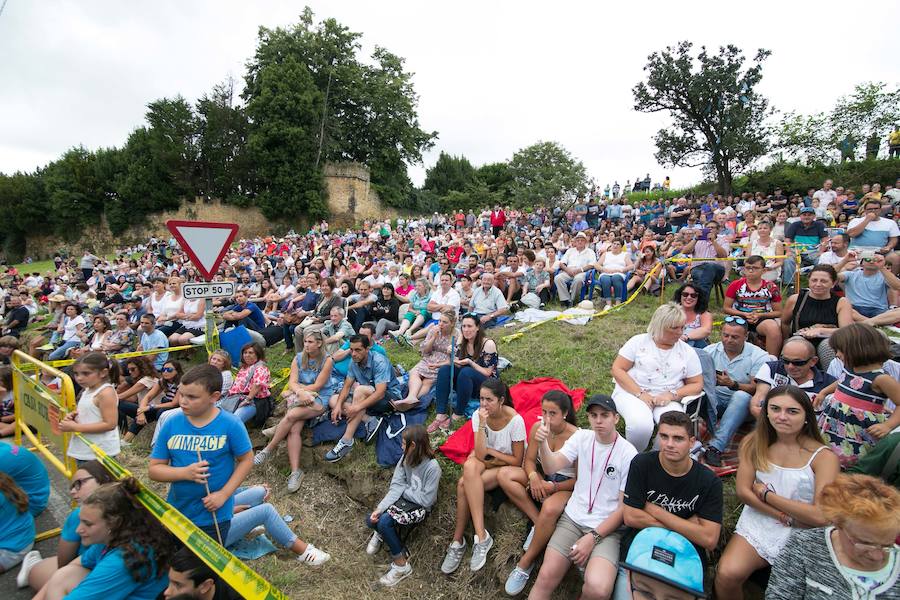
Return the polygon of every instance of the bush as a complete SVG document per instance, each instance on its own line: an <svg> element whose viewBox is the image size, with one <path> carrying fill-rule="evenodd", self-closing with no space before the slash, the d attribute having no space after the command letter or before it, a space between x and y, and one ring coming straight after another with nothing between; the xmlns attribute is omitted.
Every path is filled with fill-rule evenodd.
<svg viewBox="0 0 900 600"><path fill-rule="evenodd" d="M772 193L777 188L781 188L786 194L796 192L802 194L811 188L819 189L825 179L832 179L837 186L853 189L858 192L862 184L879 182L882 186L894 184L900 174L900 161L887 159L882 160L873 159L869 160L840 163L806 165L796 162L779 161L760 171L749 173L734 179L734 193L761 191L767 194Z"/></svg>

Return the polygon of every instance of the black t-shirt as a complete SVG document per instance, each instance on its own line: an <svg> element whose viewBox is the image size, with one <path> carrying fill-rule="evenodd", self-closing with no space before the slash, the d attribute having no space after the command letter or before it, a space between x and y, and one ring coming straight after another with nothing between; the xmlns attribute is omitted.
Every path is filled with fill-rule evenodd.
<svg viewBox="0 0 900 600"><path fill-rule="evenodd" d="M653 233L658 236L663 236L663 237L671 231L671 227L665 223L661 225L655 222L650 228Z"/></svg>
<svg viewBox="0 0 900 600"><path fill-rule="evenodd" d="M18 323L14 328L10 329L10 335L17 337L24 331L28 324L30 317L30 313L27 308L23 306L20 306L9 311L6 316L5 323L8 324L17 321Z"/></svg>
<svg viewBox="0 0 900 600"><path fill-rule="evenodd" d="M708 468L692 460L691 471L680 477L675 477L666 472L660 464L658 450L637 455L632 461L625 489L624 503L628 506L642 510L647 502L655 503L674 515L686 519L696 515L703 519L721 524L723 516L723 490L721 480ZM633 539L639 530L628 527L621 543L620 555L623 561ZM707 562L706 550L694 543L705 567Z"/></svg>

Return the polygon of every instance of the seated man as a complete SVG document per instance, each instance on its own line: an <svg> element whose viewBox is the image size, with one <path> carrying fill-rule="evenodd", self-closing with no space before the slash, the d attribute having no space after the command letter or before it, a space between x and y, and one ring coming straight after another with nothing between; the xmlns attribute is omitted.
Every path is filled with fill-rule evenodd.
<svg viewBox="0 0 900 600"><path fill-rule="evenodd" d="M392 410L391 402L401 399L401 386L395 375L390 361L385 355L370 351L371 341L366 335L356 334L350 338L351 362L342 388L331 411L331 420L336 424L343 416L347 421L347 426L344 434L332 450L325 454L325 459L330 462L336 462L342 459L352 450L354 443L353 437L360 423L365 423L366 434L365 439L368 443L374 438L383 420L383 416ZM352 389L352 401L347 401Z"/></svg>
<svg viewBox="0 0 900 600"><path fill-rule="evenodd" d="M344 318L345 312L342 307L336 306L331 308L329 319L325 324L321 331L324 338L325 349L326 355L331 355L337 347L341 344L343 340L348 339L355 334L354 328L348 320Z"/></svg>
<svg viewBox="0 0 900 600"><path fill-rule="evenodd" d="M754 418L758 417L765 398L771 388L784 385L793 385L803 389L811 399L823 389L835 381L834 377L822 371L815 366L818 361L816 350L812 343L805 338L796 336L788 339L783 348L779 360L765 363L755 375L756 391L751 402L750 409Z"/></svg>
<svg viewBox="0 0 900 600"><path fill-rule="evenodd" d="M152 313L147 313L142 316L140 320L140 330L141 332L138 345L136 349L139 352L165 348L169 348L169 341L163 332L156 328L156 319ZM169 352L163 352L155 355L153 359L153 365L159 372L168 360Z"/></svg>
<svg viewBox="0 0 900 600"><path fill-rule="evenodd" d="M597 394L587 400L586 409L591 429L576 431L564 444L558 452L552 452L548 444L549 426L543 425L538 428L534 438L541 443L542 466L548 472L557 472L577 462L578 471L574 490L549 542L537 580L529 596L530 600L543 600L551 597L573 562L583 570L584 580L581 598L609 598L615 579L621 536L623 497L630 466L638 451L629 442L617 434L615 427L619 417L614 401L608 396ZM595 450L599 451L599 456L595 457Z"/></svg>
<svg viewBox="0 0 900 600"><path fill-rule="evenodd" d="M490 327L496 324L496 318L509 312L509 306L500 290L494 286L494 274L485 272L481 276L480 285L474 290L469 304L470 308L470 312L476 314L484 327Z"/></svg>
<svg viewBox="0 0 900 600"><path fill-rule="evenodd" d="M681 534L691 542L701 558L704 571L707 564L707 552L716 548L719 539L723 514L723 495L722 482L712 471L691 458L690 451L695 441L689 416L679 411L671 411L661 415L657 438L661 450L642 453L632 461L625 490L624 522L628 528L623 539L621 555L628 556L633 541L640 531L649 527L661 527ZM624 569L620 567L613 598L623 600L630 599L629 581Z"/></svg>
<svg viewBox="0 0 900 600"><path fill-rule="evenodd" d="M377 295L371 292L371 285L367 280L363 280L358 283L357 293L351 294L347 300L348 304L346 313L349 321L355 331L367 320L368 316L369 307L377 301Z"/></svg>
<svg viewBox="0 0 900 600"><path fill-rule="evenodd" d="M781 295L777 285L762 278L766 261L760 256L755 255L747 258L744 264L744 276L731 283L725 293L723 312L727 315L738 316L746 319L750 331L757 332L766 337L765 350L774 356L781 350L782 336L780 323L781 309Z"/></svg>
<svg viewBox="0 0 900 600"><path fill-rule="evenodd" d="M689 540L680 534L660 527L650 527L640 531L635 537L627 554L620 564L627 577L627 584L631 594L628 598L635 600L655 599L676 600L695 600L706 597L703 584L703 568L700 556Z"/></svg>
<svg viewBox="0 0 900 600"><path fill-rule="evenodd" d="M881 216L883 203L879 200L871 198L865 201L863 216L851 220L848 224L847 234L851 240L850 247L855 248L859 247L877 249L886 256L887 262L892 265L892 272L896 275L900 266L900 262L896 253L897 243L900 238L900 230L895 220Z"/></svg>
<svg viewBox="0 0 900 600"><path fill-rule="evenodd" d="M558 262L559 271L554 278L559 299L565 308L571 306L574 298L580 298L581 291L585 278L585 274L597 260L594 251L587 247L587 235L580 231L574 238L574 247L569 248Z"/></svg>
<svg viewBox="0 0 900 600"><path fill-rule="evenodd" d="M836 267L839 282L843 285L846 295L854 309L854 320L859 321L875 317L889 311L890 306L888 295L888 289L900 292L900 280L887 268L884 255L877 252L870 256L862 254L865 251L851 250L847 255ZM857 259L861 258L861 269L847 270L848 263Z"/></svg>
<svg viewBox="0 0 900 600"><path fill-rule="evenodd" d="M705 460L708 465L716 467L721 466L721 455L727 448L735 432L750 415L749 408L752 397L756 390L755 376L764 363L773 359L765 351L747 342L748 332L748 324L743 317L727 316L721 328L721 341L702 349L712 357L716 373L716 397L710 400L715 403L719 418L715 430L715 435L708 445L705 452Z"/></svg>
<svg viewBox="0 0 900 600"><path fill-rule="evenodd" d="M706 233L703 229L683 230L685 234L693 237L683 247L681 252L694 258L725 258L728 254L728 243L725 235L720 235L720 226L715 220L706 224ZM719 262L710 260L691 263L691 277L698 287L704 290L709 296L714 284L723 280L727 268Z"/></svg>
<svg viewBox="0 0 900 600"><path fill-rule="evenodd" d="M495 275L495 279L498 288L505 292L506 301L510 303L521 297L521 281L526 272L526 268L520 264L520 258L516 255L510 255L507 260L507 265L501 268Z"/></svg>
<svg viewBox="0 0 900 600"><path fill-rule="evenodd" d="M822 221L816 220L816 210L811 206L807 206L800 209L800 220L787 225L785 231L785 242L788 247L786 251L789 256L783 264L782 280L787 283L793 282L797 266L796 262L792 255L794 250L798 251L801 258L802 266L810 266L816 263L822 249L823 242L827 241L828 235L826 229ZM798 244L794 247L789 245Z"/></svg>
<svg viewBox="0 0 900 600"><path fill-rule="evenodd" d="M225 329L242 325L248 329L254 331L260 331L266 327L265 318L260 308L255 303L249 302L246 293L241 290L237 290L234 297L235 303L224 310L222 317L225 322Z"/></svg>

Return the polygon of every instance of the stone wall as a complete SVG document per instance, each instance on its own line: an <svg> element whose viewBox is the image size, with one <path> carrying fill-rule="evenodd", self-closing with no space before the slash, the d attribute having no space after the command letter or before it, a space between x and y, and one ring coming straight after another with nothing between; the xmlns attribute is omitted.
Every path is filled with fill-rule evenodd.
<svg viewBox="0 0 900 600"><path fill-rule="evenodd" d="M26 240L25 255L37 259L50 257L61 248L66 248L71 255L80 255L85 249L95 252L108 253L117 249L144 242L152 236L168 238L170 234L165 226L166 220L174 219L240 223L239 239L269 234L275 231L284 231L292 227L296 231L304 231L308 224L301 220L295 224L272 224L255 207L243 208L219 202L198 200L192 203L185 203L176 211L166 211L148 216L146 222L128 229L119 236L113 236L104 218L99 225L86 227L77 242L69 243L54 235L31 235ZM377 194L371 186L368 167L359 163L327 163L323 170L330 214L328 221L334 228L348 227L368 219L397 219L398 213L393 209L382 206Z"/></svg>

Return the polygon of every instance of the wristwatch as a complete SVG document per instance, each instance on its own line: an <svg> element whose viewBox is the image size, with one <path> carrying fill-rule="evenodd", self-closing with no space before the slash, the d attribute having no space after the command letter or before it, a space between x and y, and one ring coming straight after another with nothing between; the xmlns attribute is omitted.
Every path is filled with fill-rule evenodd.
<svg viewBox="0 0 900 600"><path fill-rule="evenodd" d="M592 530L591 533L593 537L595 545L599 544L602 540L603 538L604 537L595 530Z"/></svg>
<svg viewBox="0 0 900 600"><path fill-rule="evenodd" d="M733 381L732 385L728 386L730 390L734 391L738 391L739 389L739 382L733 380Z"/></svg>

